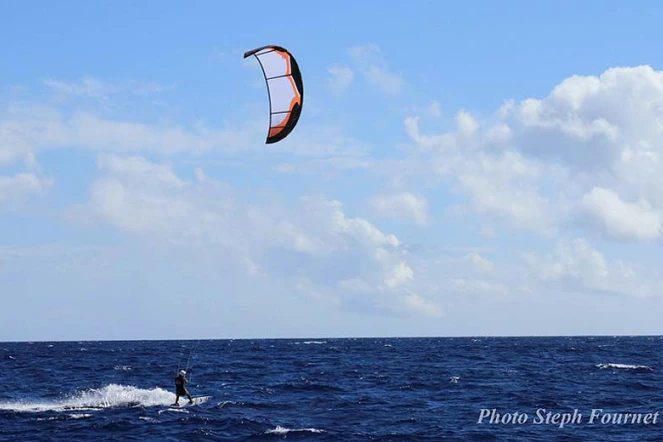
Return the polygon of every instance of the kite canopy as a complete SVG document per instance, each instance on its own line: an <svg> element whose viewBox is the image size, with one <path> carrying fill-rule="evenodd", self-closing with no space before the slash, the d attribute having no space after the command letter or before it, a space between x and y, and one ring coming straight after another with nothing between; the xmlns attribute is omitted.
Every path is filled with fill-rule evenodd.
<svg viewBox="0 0 663 442"><path fill-rule="evenodd" d="M289 135L295 127L299 119L303 103L303 86L302 77L296 60L288 50L280 46L270 45L248 51L244 54L244 58L254 55L261 66L268 90L269 97L270 113L269 131L266 140L266 144L276 143Z"/></svg>

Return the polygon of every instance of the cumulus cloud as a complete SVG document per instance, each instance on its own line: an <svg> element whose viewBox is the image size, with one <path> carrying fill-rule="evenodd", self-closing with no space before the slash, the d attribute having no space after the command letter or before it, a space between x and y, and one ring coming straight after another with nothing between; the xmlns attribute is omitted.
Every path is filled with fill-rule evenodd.
<svg viewBox="0 0 663 442"><path fill-rule="evenodd" d="M43 81L44 85L48 87L58 94L80 96L84 96L101 99L107 99L110 94L114 93L117 89L117 87L96 79L88 77L84 77L79 83L69 83L54 79L47 79Z"/></svg>
<svg viewBox="0 0 663 442"><path fill-rule="evenodd" d="M53 185L53 179L47 178L43 178L31 173L19 173L13 176L0 176L0 210L5 210L16 206L31 197L41 195L49 190Z"/></svg>
<svg viewBox="0 0 663 442"><path fill-rule="evenodd" d="M85 76L77 82L67 82L60 80L51 78L43 80L43 84L60 96L86 97L104 101L108 100L111 96L120 93L128 93L136 95L146 95L160 93L174 88L171 86L166 86L153 82L144 82L133 80L120 83L110 83L93 77Z"/></svg>
<svg viewBox="0 0 663 442"><path fill-rule="evenodd" d="M21 161L28 167L33 168L37 166L36 158L30 143L23 137L21 133L3 126L2 122L0 122L0 166L11 166Z"/></svg>
<svg viewBox="0 0 663 442"><path fill-rule="evenodd" d="M612 190L594 186L581 200L581 204L589 219L609 236L619 239L651 240L660 237L662 220L660 211L652 209L651 205L644 199L634 203L626 203Z"/></svg>
<svg viewBox="0 0 663 442"><path fill-rule="evenodd" d="M395 94L400 93L406 83L401 76L389 70L388 66L379 47L373 43L365 45L352 47L349 51L350 55L357 64L359 70L369 82L387 94Z"/></svg>
<svg viewBox="0 0 663 442"><path fill-rule="evenodd" d="M466 295L482 296L503 297L510 293L510 288L506 285L500 282L488 281L481 279L469 277L467 278L453 278L450 280L451 284L451 288L454 292Z"/></svg>
<svg viewBox="0 0 663 442"><path fill-rule="evenodd" d="M332 155L326 158L319 158L306 161L290 162L282 162L276 165L274 169L279 173L288 174L297 174L316 175L325 178L332 178L342 172L350 170L370 170L375 168L377 162L373 159L360 157Z"/></svg>
<svg viewBox="0 0 663 442"><path fill-rule="evenodd" d="M339 93L343 92L350 86L354 79L354 71L348 67L336 66L331 67L327 70L332 77L328 82L328 87L334 92Z"/></svg>
<svg viewBox="0 0 663 442"><path fill-rule="evenodd" d="M415 313L419 316L438 318L443 317L443 309L436 303L428 301L418 294L408 291L403 300L406 309Z"/></svg>
<svg viewBox="0 0 663 442"><path fill-rule="evenodd" d="M428 204L425 198L408 192L404 192L393 194L376 196L370 202L377 214L384 217L408 220L421 225L425 224L429 221Z"/></svg>
<svg viewBox="0 0 663 442"><path fill-rule="evenodd" d="M53 107L29 105L27 106L13 106L9 108L7 117L0 123L0 128L14 134L15 142L21 143L33 151L57 148L82 148L99 151L132 152L147 151L169 153L188 152L192 153L205 151L224 138L224 132L210 133L201 130L195 131L176 126L167 126L151 125L127 121L109 120L90 112L77 112L69 115Z"/></svg>
<svg viewBox="0 0 663 442"><path fill-rule="evenodd" d="M24 138L21 133L6 127L0 121L0 167L16 168L21 162L25 170L11 175L0 175L0 211L12 209L16 209L21 204L34 197L46 194L54 186L54 178L42 176L32 147Z"/></svg>
<svg viewBox="0 0 663 442"><path fill-rule="evenodd" d="M35 149L79 147L100 151L129 152L157 152L171 154L184 152L199 153L210 150L214 146L234 138L238 141L242 138L223 131L209 132L201 129L190 130L177 126L161 126L125 121L108 120L90 112L80 112L70 115L64 115L55 108L42 108L40 112L34 112L34 108L13 107L11 111L11 117L3 122L6 129L12 130Z"/></svg>
<svg viewBox="0 0 663 442"><path fill-rule="evenodd" d="M358 293L369 292L362 300L376 300L375 305L388 306L392 312L405 305L400 290L414 280L414 272L400 248L400 242L395 235L383 232L368 220L348 216L339 201L315 195L302 197L290 206L265 201L249 203L240 201L231 186L210 178L201 170L196 171L194 180L186 180L176 174L169 164L152 162L137 156L102 155L97 162L102 174L91 186L89 207L98 219L133 234L151 237L178 244L199 244L224 251L245 263L247 274L259 274L280 280L290 280L307 291L341 299L346 307L358 298L337 293L339 286L355 297ZM303 287L298 275L306 275L309 283ZM418 305L427 305L422 298Z"/></svg>
<svg viewBox="0 0 663 442"><path fill-rule="evenodd" d="M479 154L462 158L458 161L457 168L451 173L458 174L456 179L457 187L469 198L469 204L460 207L483 215L494 216L509 223L514 226L548 235L554 232L557 214L547 198L539 193L537 180L539 176L538 166L516 152L508 151L497 155Z"/></svg>
<svg viewBox="0 0 663 442"><path fill-rule="evenodd" d="M660 296L663 292L663 285L647 271L638 270L638 266L626 263L620 260L608 260L604 255L594 248L584 239L579 238L572 240L560 240L553 252L545 256L539 256L532 254L526 254L526 261L535 277L546 286L554 289L571 292L592 292L606 294L614 294L643 297L652 296Z"/></svg>
<svg viewBox="0 0 663 442"><path fill-rule="evenodd" d="M478 272L483 273L489 273L495 268L495 264L490 260L482 256L478 252L473 252L465 256L465 259L472 263L474 267Z"/></svg>
<svg viewBox="0 0 663 442"><path fill-rule="evenodd" d="M192 158L217 154L241 157L245 158L256 153L260 153L259 159L286 153L293 158L309 157L317 161L324 159L342 162L362 159L369 149L368 145L345 135L336 123L327 121L298 128L297 135L273 146L268 150L264 149L265 123L263 118L250 119L233 125L227 124L220 127L209 127L203 124L196 124L189 127L177 124L140 122L119 118L107 118L103 112L81 111L68 112L62 108L46 105L22 104L9 106L5 111L6 115L0 122L0 147L8 146L0 152L0 164L22 158L26 161L32 161L42 151L56 149L82 149L107 153L138 154L187 155Z"/></svg>
<svg viewBox="0 0 663 442"><path fill-rule="evenodd" d="M441 106L439 102L435 100L432 100L429 104L426 109L429 114L434 117L441 117L442 113L442 111Z"/></svg>
<svg viewBox="0 0 663 442"><path fill-rule="evenodd" d="M265 123L253 122L236 130L138 123L127 120L111 120L90 112L65 113L51 107L11 107L0 125L0 165L35 164L35 153L49 148L83 148L106 153L98 157L99 176L92 182L86 209L99 225L108 224L133 235L218 253L218 264L239 262L247 276L279 284L342 309L388 315L409 314L436 318L442 315L448 297L483 296L502 299L514 293L571 292L649 296L662 292L655 275L638 265L609 258L584 240L560 241L551 254L527 254L524 263L501 256L457 251L455 258L416 259L393 233L384 231L377 223L353 215L338 199L309 194L284 202L238 190L196 168L191 178L182 172L182 163L151 161L140 155L151 153L170 155L206 153L215 149L247 152L253 145L263 147ZM554 238L575 221L590 235L596 231L611 239L652 241L660 237L663 202L663 169L660 163L663 98L660 73L648 67L610 69L599 76L573 77L563 81L546 97L506 103L486 118L463 109L456 113L452 129L437 131L421 127L436 121L415 116L405 119L405 129L415 148L402 160L369 158L367 145L340 135L338 128L307 129L306 136L275 146L263 155L283 153L313 157L313 161L305 165L294 161L274 163L280 173L302 171L324 175L331 164L336 170L381 170L384 175L407 188L409 179L448 184L452 203L449 213L479 215L487 230L521 229ZM429 205L434 203L412 192L380 193L370 201L377 215L408 220L422 226L430 222ZM352 48L357 73L386 92L396 93L404 89L404 80L390 71L376 46ZM49 186L37 173L24 173L0 178L0 203L9 201L8 196L38 194ZM52 81L48 86L63 94L103 98L116 92L106 85L83 81L79 85ZM330 70L337 91L355 82L355 70L338 67ZM439 102L418 109L424 115L440 117Z"/></svg>
<svg viewBox="0 0 663 442"><path fill-rule="evenodd" d="M190 232L196 223L191 224L195 203L188 191L189 185L176 176L169 165L152 163L140 157L129 157L125 158L109 155L102 155L97 162L100 169L107 171L107 174L93 183L90 193L92 206L102 218L119 227L134 233L155 233L170 234Z"/></svg>
<svg viewBox="0 0 663 442"><path fill-rule="evenodd" d="M627 298L663 297L663 285L658 277L658 271L641 263L608 257L584 238L560 239L554 242L549 253L535 252L533 247L522 249L517 255L510 257L499 255L497 261L490 260L474 252L450 258L427 260L425 265L418 267L419 287L428 287L432 293L443 293L447 296L455 296L497 300L513 300L528 297L551 298L563 293L603 296L609 295Z"/></svg>
<svg viewBox="0 0 663 442"><path fill-rule="evenodd" d="M436 100L432 100L426 105L417 105L405 107L404 111L411 113L414 113L431 117L436 118L440 118L442 115L442 108L440 102Z"/></svg>
<svg viewBox="0 0 663 442"><path fill-rule="evenodd" d="M462 204L454 209L457 213L471 212L501 220L512 226L550 235L555 232L558 214L549 197L543 195L538 191L545 173L545 165L513 149L498 151L485 147L485 139L478 134L479 126L475 119L466 112L459 112L456 118L456 131L439 135L425 135L420 132L418 118L408 118L405 122L407 131L420 148L420 152L432 158L420 164L425 169L419 173L431 173L451 181L452 188L467 197L467 204Z"/></svg>
<svg viewBox="0 0 663 442"><path fill-rule="evenodd" d="M663 166L661 162L663 125L663 74L647 66L609 69L598 76L573 76L561 82L545 98L529 98L520 102L508 101L489 117L479 120L466 111L457 112L455 129L436 134L422 133L418 116L405 119L405 129L415 144L414 157L420 159L417 174L428 173L450 181L453 189L466 198L467 203L455 207L455 213L475 213L506 226L530 230L549 237L580 219L585 228L624 240L652 240L660 237L663 187Z"/></svg>

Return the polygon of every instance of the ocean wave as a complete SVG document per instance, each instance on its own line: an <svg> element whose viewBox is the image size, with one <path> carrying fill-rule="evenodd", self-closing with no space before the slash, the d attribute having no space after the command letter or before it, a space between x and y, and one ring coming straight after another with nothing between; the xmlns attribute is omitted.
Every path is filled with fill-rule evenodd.
<svg viewBox="0 0 663 442"><path fill-rule="evenodd" d="M133 370L131 366L121 365L116 365L115 367L114 365L114 370L125 371L129 371Z"/></svg>
<svg viewBox="0 0 663 442"><path fill-rule="evenodd" d="M69 414L68 416L73 419L83 419L92 417L94 415L87 413L76 413L72 414Z"/></svg>
<svg viewBox="0 0 663 442"><path fill-rule="evenodd" d="M312 391L327 392L339 392L344 390L338 386L314 382L309 379L303 378L297 381L281 383L270 387L274 390L278 390L290 392L308 392Z"/></svg>
<svg viewBox="0 0 663 442"><path fill-rule="evenodd" d="M610 368L619 369L629 370L642 371L654 371L651 367L643 365L635 365L615 363L603 363L595 365L597 368L604 369Z"/></svg>
<svg viewBox="0 0 663 442"><path fill-rule="evenodd" d="M302 432L321 433L325 433L325 430L313 428L292 429L284 427L277 425L277 427L271 430L267 430L264 434L287 434L291 432Z"/></svg>
<svg viewBox="0 0 663 442"><path fill-rule="evenodd" d="M175 399L174 393L158 388L148 390L125 385L111 384L99 389L89 389L75 393L63 400L34 402L28 401L17 401L0 403L0 410L23 412L68 411L75 410L79 411L120 407L155 406L172 404Z"/></svg>

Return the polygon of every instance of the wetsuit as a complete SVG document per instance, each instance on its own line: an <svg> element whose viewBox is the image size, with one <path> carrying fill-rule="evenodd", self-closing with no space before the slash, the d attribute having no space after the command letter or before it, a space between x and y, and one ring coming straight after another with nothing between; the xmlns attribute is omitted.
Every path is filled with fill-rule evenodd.
<svg viewBox="0 0 663 442"><path fill-rule="evenodd" d="M187 390L184 383L188 382L184 376L179 376L175 379L176 391L176 399L175 404L178 404L180 395L181 396L187 396L190 402L192 402L192 398L190 394Z"/></svg>

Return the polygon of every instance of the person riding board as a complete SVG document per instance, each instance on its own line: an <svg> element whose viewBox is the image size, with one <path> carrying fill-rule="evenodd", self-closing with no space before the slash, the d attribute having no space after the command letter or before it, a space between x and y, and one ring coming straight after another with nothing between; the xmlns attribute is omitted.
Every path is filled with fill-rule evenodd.
<svg viewBox="0 0 663 442"><path fill-rule="evenodd" d="M185 385L188 381L185 376L186 376L186 370L181 370L175 380L176 392L176 400L174 404L175 406L179 406L179 400L180 396L187 396L189 400L189 404L193 403L192 397L185 387Z"/></svg>

